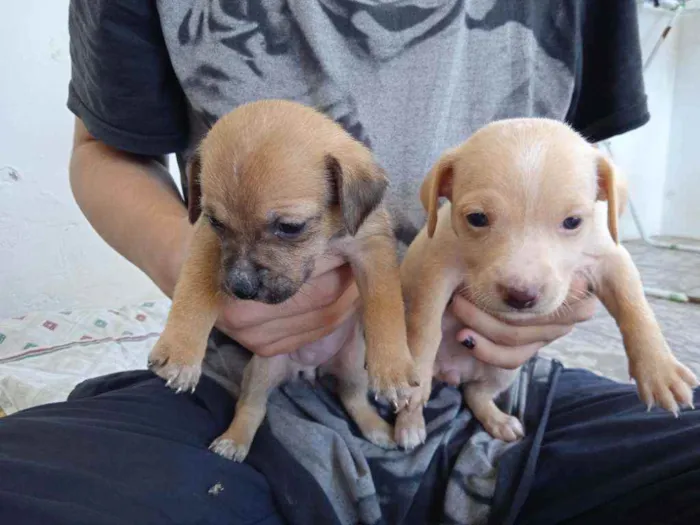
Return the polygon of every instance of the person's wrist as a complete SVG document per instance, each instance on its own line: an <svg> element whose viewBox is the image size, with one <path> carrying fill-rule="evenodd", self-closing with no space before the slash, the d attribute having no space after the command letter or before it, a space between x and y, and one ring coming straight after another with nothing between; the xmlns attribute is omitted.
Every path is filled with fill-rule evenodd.
<svg viewBox="0 0 700 525"><path fill-rule="evenodd" d="M162 230L167 233L157 247L151 247L151 254L150 261L147 265L146 272L154 283L158 286L165 295L172 299L179 274L188 252L193 232L193 228L185 214L181 217L172 217L167 220Z"/></svg>

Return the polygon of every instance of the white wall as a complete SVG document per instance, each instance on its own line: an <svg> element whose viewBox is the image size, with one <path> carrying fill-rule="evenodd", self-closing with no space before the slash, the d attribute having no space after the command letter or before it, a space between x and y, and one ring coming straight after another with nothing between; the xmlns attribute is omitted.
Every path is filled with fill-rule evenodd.
<svg viewBox="0 0 700 525"><path fill-rule="evenodd" d="M667 234L687 237L700 238L700 11L689 12L682 16L679 27L677 70L673 95L673 112L671 121L669 153L667 167L667 176L663 201L664 213L662 224L662 231Z"/></svg>
<svg viewBox="0 0 700 525"><path fill-rule="evenodd" d="M0 200L0 318L32 310L86 306L113 306L161 296L159 291L137 270L108 247L92 230L74 203L69 186L67 169L71 144L73 118L65 106L70 69L67 24L68 0L25 0L17 4L11 15L0 18Z"/></svg>
<svg viewBox="0 0 700 525"><path fill-rule="evenodd" d="M688 2L688 8L679 18L645 74L645 80L651 117L650 122L644 127L612 140L615 159L629 179L633 201L647 234L700 238L700 123L700 10L700 1ZM645 58L672 15L666 11L645 8L640 11L640 35ZM627 212L623 218L622 233L624 239L632 239L640 236Z"/></svg>
<svg viewBox="0 0 700 525"><path fill-rule="evenodd" d="M67 167L71 142L72 116L65 107L70 65L68 48L67 13L68 0L26 0L9 15L0 19L0 207L0 317L19 314L30 310L95 306L113 306L160 296L160 292L137 270L108 247L92 230L74 203L68 183ZM672 33L646 77L652 120L646 127L615 140L614 145L617 160L631 179L635 200L649 233L685 233L700 237L700 213L691 211L700 200L700 111L694 91L700 91L700 25L687 14L680 31ZM664 15L644 9L640 20L643 48L648 51L663 23ZM626 219L622 233L631 238L635 233Z"/></svg>
<svg viewBox="0 0 700 525"><path fill-rule="evenodd" d="M663 202L662 197L666 181L667 161L673 104L673 92L676 75L679 33L674 29L660 48L645 75L645 83L651 120L643 127L611 140L613 152L616 162L629 180L632 198L647 234L658 235L662 232ZM668 12L641 8L639 16L641 41L643 57L647 57L670 17ZM628 212L623 217L621 230L623 239L632 239L640 237Z"/></svg>

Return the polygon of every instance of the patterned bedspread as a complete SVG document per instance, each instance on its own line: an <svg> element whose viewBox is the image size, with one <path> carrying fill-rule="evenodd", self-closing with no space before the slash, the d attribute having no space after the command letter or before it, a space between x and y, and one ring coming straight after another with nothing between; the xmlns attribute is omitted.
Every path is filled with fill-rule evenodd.
<svg viewBox="0 0 700 525"><path fill-rule="evenodd" d="M114 309L99 309L50 312L36 312L14 318L0 320L0 415L7 414L32 406L64 400L77 383L89 378L124 370L145 368L147 355L163 327L170 303L167 299Z"/></svg>

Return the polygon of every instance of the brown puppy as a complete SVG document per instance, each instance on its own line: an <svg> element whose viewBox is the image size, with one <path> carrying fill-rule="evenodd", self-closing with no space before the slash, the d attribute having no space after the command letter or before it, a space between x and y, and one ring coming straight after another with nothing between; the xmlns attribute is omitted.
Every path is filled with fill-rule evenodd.
<svg viewBox="0 0 700 525"><path fill-rule="evenodd" d="M396 250L389 217L381 204L388 182L369 151L334 122L313 109L293 102L267 100L241 106L219 120L204 139L191 165L191 215L195 231L189 254L180 274L167 324L149 359L150 367L176 391L193 390L199 379L208 336L220 311L222 298L227 295L246 300L275 304L291 299L310 276L318 259L335 253L350 261L362 299L364 341L358 319L353 317L334 333L302 350L298 361L286 355L269 358L254 356L246 369L234 419L229 429L211 445L217 453L242 462L265 413L269 391L288 378L314 375L317 367L338 377L340 399L367 438L380 446L392 446L391 428L376 413L367 400L368 388L397 405L407 403L412 387L419 383L408 348Z"/></svg>
<svg viewBox="0 0 700 525"><path fill-rule="evenodd" d="M421 407L428 400L432 376L463 387L464 398L474 415L493 436L511 442L524 434L520 421L501 412L492 401L511 384L517 371L494 368L476 360L455 339L460 324L449 314L442 315L453 293L463 294L482 309L507 321L552 315L566 307L571 284L575 275L584 275L620 327L629 361L630 376L636 380L641 399L650 407L656 403L676 414L680 405L692 404L691 387L697 385L696 376L672 356L644 294L640 277L627 251L618 242L617 219L625 204L626 186L609 160L565 124L545 119L517 119L494 122L478 131L462 145L446 153L429 173L421 189L421 199L428 213L428 223L410 247L401 267L410 348L421 373L421 390L408 409L399 414L394 435L399 444L410 449L426 439ZM438 198L444 197L449 201L438 210Z"/></svg>

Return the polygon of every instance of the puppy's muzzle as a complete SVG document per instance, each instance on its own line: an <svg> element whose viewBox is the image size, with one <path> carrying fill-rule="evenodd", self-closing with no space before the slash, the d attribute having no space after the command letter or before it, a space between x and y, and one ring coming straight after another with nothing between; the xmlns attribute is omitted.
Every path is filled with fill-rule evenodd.
<svg viewBox="0 0 700 525"><path fill-rule="evenodd" d="M224 287L228 293L242 300L254 300L257 296L261 285L257 270L251 265L242 265L232 268L227 274L224 283Z"/></svg>
<svg viewBox="0 0 700 525"><path fill-rule="evenodd" d="M519 310L523 310L532 308L536 305L540 298L541 294L540 290L536 287L529 286L525 287L510 287L501 285L499 287L501 296L504 303L512 308Z"/></svg>

